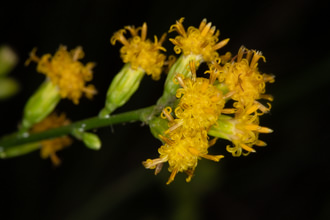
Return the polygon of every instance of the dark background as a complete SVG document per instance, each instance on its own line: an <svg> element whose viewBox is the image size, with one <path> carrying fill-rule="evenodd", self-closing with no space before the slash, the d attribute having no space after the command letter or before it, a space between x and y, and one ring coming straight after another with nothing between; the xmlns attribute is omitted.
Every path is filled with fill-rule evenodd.
<svg viewBox="0 0 330 220"><path fill-rule="evenodd" d="M93 0L69 1L6 1L0 5L0 44L9 44L21 59L11 75L21 83L21 92L11 99L0 102L0 135L15 131L20 121L23 107L27 99L44 80L44 76L35 72L35 64L24 68L24 63L33 47L38 47L38 55L55 52L60 44L67 45L69 49L82 45L86 55L83 62L93 61L97 62L93 82L100 93L91 101L82 98L81 105L75 106L70 101L62 100L57 111L65 111L73 121L95 116L103 106L108 85L122 65L119 55L119 45L111 46L109 40L114 32L126 25L140 26L145 20L148 24L148 37L161 36L179 17L185 17L184 27L197 26L205 17L221 30L221 39L230 38L230 42L220 53L229 51L235 54L242 44L251 49L261 50L268 61L260 64L261 72L276 74L276 83L268 85L267 92L275 96L271 113L261 117L261 125L274 129L274 133L260 137L269 144L266 148L257 148L257 153L244 157L234 158L224 151L227 142L219 141L211 152L225 154L225 158L218 163L201 159L191 183L184 183L185 174L179 174L171 185L165 185L169 173L165 169L157 176L142 166L141 161L156 157L160 142L151 135L147 126L136 123L103 128L97 131L103 143L102 149L97 152L87 149L78 141L58 154L63 163L60 167L54 168L49 160L42 160L37 151L22 157L0 161L0 219L96 219L269 219L330 219L329 140L329 127L328 122L330 74L329 25L329 9L324 1L295 1L291 0L263 1L149 1L141 2ZM145 76L140 88L127 105L117 111L122 112L151 105L161 96L164 77L158 83ZM167 54L174 54L172 45L166 42Z"/></svg>

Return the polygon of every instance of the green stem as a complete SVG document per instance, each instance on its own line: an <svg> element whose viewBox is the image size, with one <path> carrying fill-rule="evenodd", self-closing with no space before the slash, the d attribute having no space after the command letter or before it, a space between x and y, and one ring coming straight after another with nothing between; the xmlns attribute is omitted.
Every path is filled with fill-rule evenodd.
<svg viewBox="0 0 330 220"><path fill-rule="evenodd" d="M9 148L28 143L56 137L71 134L75 129L79 129L80 131L84 131L92 129L99 128L115 124L126 122L142 121L143 122L148 123L149 115L153 112L154 106L144 108L119 114L113 115L107 118L101 118L97 116L91 118L78 121L66 126L56 128L42 132L33 134L29 134L28 132L18 132L6 137L2 138L0 141L0 152L3 152L9 149Z"/></svg>

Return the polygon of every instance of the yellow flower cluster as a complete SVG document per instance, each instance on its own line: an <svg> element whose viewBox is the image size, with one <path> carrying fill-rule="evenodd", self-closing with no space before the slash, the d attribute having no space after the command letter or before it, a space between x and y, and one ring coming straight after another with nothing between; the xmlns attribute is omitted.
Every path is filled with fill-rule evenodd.
<svg viewBox="0 0 330 220"><path fill-rule="evenodd" d="M181 18L181 19L171 26L169 32L177 31L180 34L173 39L169 39L174 45L174 51L179 55L182 51L185 56L187 56L191 54L200 56L199 60L202 61L209 62L219 57L217 50L223 47L228 43L229 39L226 39L219 42L218 38L220 34L219 30L216 31L215 25L213 27L210 21L208 24L206 18L201 22L199 28L194 28L196 27L190 26L186 31L182 24L185 18Z"/></svg>
<svg viewBox="0 0 330 220"><path fill-rule="evenodd" d="M264 99L270 101L274 100L272 96L265 93L265 89L266 83L273 83L275 80L273 75L261 74L258 69L258 60L263 59L265 62L265 58L260 52L253 50L249 50L242 46L239 50L237 55L229 62L226 63L222 66L219 61L211 63L209 72L217 76L218 80L228 91L231 95L231 98L234 102L235 113L234 118L230 120L233 125L232 133L227 138L234 143L234 147L227 146L227 150L234 156L240 156L243 150L248 151L242 155L246 155L255 151L252 147L253 145L260 146L265 146L267 143L258 140L258 133L270 133L273 131L268 128L259 126L259 116L270 111L271 106L269 102L267 108L257 100Z"/></svg>
<svg viewBox="0 0 330 220"><path fill-rule="evenodd" d="M57 138L45 140L41 142L41 150L40 152L41 158L45 159L50 158L52 162L55 166L58 166L61 162L57 155L56 156L56 152L72 144L72 140L70 137L66 136L62 136ZM37 133L62 126L64 126L69 124L72 122L68 119L67 119L65 114L63 113L60 115L55 114L57 113L52 113L46 118L42 121L34 125L31 129L31 133Z"/></svg>
<svg viewBox="0 0 330 220"><path fill-rule="evenodd" d="M96 93L96 88L92 85L85 85L85 83L92 80L93 76L92 68L94 67L94 63L90 62L85 65L78 61L84 57L84 53L81 47L78 47L68 52L66 46L60 46L57 52L53 56L50 54L45 54L40 58L36 56L36 48L31 52L29 60L25 63L27 64L31 61L38 63L37 67L37 71L46 75L52 82L54 84L58 86L61 97L71 99L75 104L79 104L79 100L84 93L87 98L92 98Z"/></svg>
<svg viewBox="0 0 330 220"><path fill-rule="evenodd" d="M164 54L160 53L160 50L165 51L167 50L161 45L165 39L166 35L165 34L161 37L159 41L155 35L154 42L146 38L147 36L147 26L145 22L141 27L136 28L133 26L126 26L125 28L118 31L113 35L110 41L114 45L117 41L122 42L123 46L120 50L121 57L124 63L130 63L132 69L137 70L135 69L141 68L148 74L146 75L151 75L152 79L156 80L160 79L160 76L166 57ZM124 35L126 32L127 29L132 37L127 39ZM141 32L141 36L139 36L139 32Z"/></svg>
<svg viewBox="0 0 330 220"><path fill-rule="evenodd" d="M168 120L168 129L159 136L163 143L159 150L159 158L146 160L142 164L149 169L155 169L155 174L159 173L164 163L168 162L171 174L167 184L171 183L178 172L186 172L188 176L185 181L189 182L200 158L205 158L219 162L223 155L208 155L208 148L214 144L218 138L223 138L231 141L234 146L227 146L226 150L234 156L246 155L255 151L252 146L266 146L265 142L259 140L259 133L271 133L271 129L259 125L259 116L269 111L272 106L268 103L268 108L261 103L259 99L273 100L272 96L265 94L265 84L274 82L274 76L260 73L258 69L258 61L261 59L265 61L265 57L259 51L249 50L242 46L234 57L228 52L220 56L217 51L228 43L228 39L218 42L219 31L204 19L198 28L190 27L186 31L182 24L183 18L172 25L169 32L175 31L180 34L170 41L174 44L174 51L178 54L182 53L185 58L190 60L189 64L191 72L185 75L179 73L173 76L173 80L182 86L176 90L176 97L178 101L163 109L161 117ZM210 68L204 72L209 74L209 78L196 77L195 62L206 62ZM179 64L175 64L177 69L184 71L184 67L179 67ZM209 141L211 135L217 138Z"/></svg>
<svg viewBox="0 0 330 220"><path fill-rule="evenodd" d="M172 107L166 107L162 113L162 117L168 119L169 129L165 133L166 136L159 136L165 144L159 148L160 157L153 160L149 159L143 163L146 168L155 169L156 174L159 172L164 162L168 162L171 175L167 183L171 183L178 172L186 172L188 176L187 183L191 178L197 165L198 159L203 158L218 161L224 156L220 155L208 155L209 142L207 132L210 127L217 122L218 117L221 113L225 102L222 92L211 83L209 79L197 77L194 63L190 61L190 66L192 74L192 78L183 78L182 74L175 77L182 87L178 89L176 96L180 101L174 111L176 119L171 115Z"/></svg>

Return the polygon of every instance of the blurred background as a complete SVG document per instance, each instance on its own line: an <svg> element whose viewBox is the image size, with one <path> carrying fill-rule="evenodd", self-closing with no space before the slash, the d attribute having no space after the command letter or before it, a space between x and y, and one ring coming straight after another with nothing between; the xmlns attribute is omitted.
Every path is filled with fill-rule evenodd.
<svg viewBox="0 0 330 220"><path fill-rule="evenodd" d="M170 173L165 169L157 176L153 176L153 171L144 169L141 163L145 159L158 157L157 149L162 144L152 136L148 127L137 123L117 125L96 130L103 142L102 150L96 152L88 149L76 140L72 146L58 153L62 161L61 167L54 167L49 160L42 160L38 151L25 156L0 161L0 210L0 219L63 219L67 220L140 219L232 219L330 219L329 127L328 123L330 74L329 21L329 8L326 1L300 1L288 0L266 1L224 1L220 0L188 1L117 1L93 0L23 1L19 2L6 0L0 4L0 45L5 44L11 47L18 56L18 63L9 75L20 84L20 91L11 98L0 100L0 136L15 131L20 121L25 103L44 79L44 75L35 72L35 63L25 68L24 63L33 47L37 47L39 56L45 53L54 53L61 43L71 49L79 45L83 46L85 53L83 62L96 61L93 83L100 93L92 100L82 99L79 106L74 106L71 101L62 100L57 108L58 112L64 112L73 121L95 116L104 105L105 94L111 80L122 66L119 54L120 45L111 46L109 40L114 32L126 25L140 26L145 21L148 25L148 37L160 36L181 17L185 17L184 27L197 26L205 17L220 29L220 39L230 38L230 42L220 53L230 52L236 53L241 45L262 51L268 62L258 64L262 72L276 75L276 83L268 85L266 91L275 97L271 113L260 118L261 125L272 128L275 133L259 136L269 144L264 148L258 148L257 153L244 157L235 158L225 151L226 141L219 141L210 153L226 155L219 163L201 159L191 183L184 182L185 174L178 174L174 182L167 187L165 183ZM138 91L126 105L115 112L118 113L152 105L162 93L164 78L156 82L145 76ZM172 45L166 41L167 55L174 54Z"/></svg>

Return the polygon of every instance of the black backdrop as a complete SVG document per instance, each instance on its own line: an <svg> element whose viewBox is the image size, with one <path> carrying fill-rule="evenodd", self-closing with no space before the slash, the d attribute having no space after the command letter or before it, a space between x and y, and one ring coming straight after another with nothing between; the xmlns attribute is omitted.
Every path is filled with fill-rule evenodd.
<svg viewBox="0 0 330 220"><path fill-rule="evenodd" d="M329 133L328 118L330 76L329 27L329 16L325 1L300 1L288 0L243 2L239 1L138 1L132 2L99 0L63 1L28 1L18 2L5 0L0 6L0 44L9 44L21 59L11 75L21 83L21 92L9 100L0 101L0 135L13 132L19 123L25 102L43 80L45 76L35 73L34 64L27 68L23 65L33 47L38 47L38 54L54 53L61 43L71 48L81 44L86 54L84 60L97 62L93 82L100 93L91 101L84 99L79 106L74 106L71 102L62 100L57 111L65 111L73 121L93 116L103 107L106 90L112 78L122 66L119 56L119 45L111 46L109 40L114 32L126 25L140 26L145 20L148 24L148 36L161 35L180 17L185 17L184 26L197 25L205 17L221 30L221 39L230 37L230 41L223 51L236 52L242 44L251 49L261 50L268 61L260 65L261 72L276 74L276 83L268 86L267 91L275 96L271 113L261 118L261 124L274 129L274 133L260 138L268 143L268 147L258 149L257 153L247 157L233 158L229 154L219 163L201 160L191 183L185 183L183 173L169 186L164 185L169 175L165 168L156 178L152 172L143 168L141 161L156 156L160 142L152 137L148 128L138 123L102 128L97 131L103 143L102 150L95 152L87 149L77 141L69 148L59 153L63 163L55 169L49 161L40 159L38 151L22 157L0 161L0 219L208 219L330 219L329 162ZM161 94L164 77L158 83L145 76L140 88L127 105L116 112L122 112L152 105ZM214 153L224 153L225 142L217 142ZM172 46L168 41L165 45L168 54L173 54Z"/></svg>

